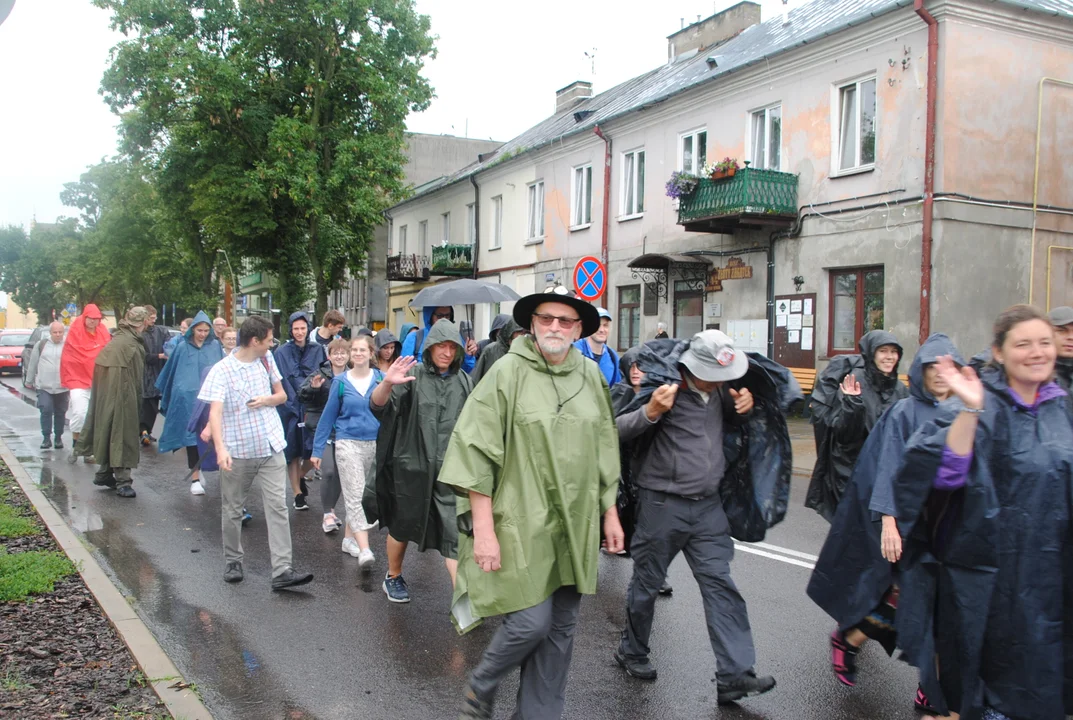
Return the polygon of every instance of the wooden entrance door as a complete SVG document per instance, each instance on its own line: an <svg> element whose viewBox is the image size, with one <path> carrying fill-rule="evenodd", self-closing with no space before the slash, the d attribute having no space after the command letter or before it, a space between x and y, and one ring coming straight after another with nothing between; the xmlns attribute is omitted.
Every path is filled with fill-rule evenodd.
<svg viewBox="0 0 1073 720"><path fill-rule="evenodd" d="M774 359L783 366L791 368L814 368L816 364L815 357L817 322L815 293L775 296L775 318L776 322L774 344L775 355Z"/></svg>

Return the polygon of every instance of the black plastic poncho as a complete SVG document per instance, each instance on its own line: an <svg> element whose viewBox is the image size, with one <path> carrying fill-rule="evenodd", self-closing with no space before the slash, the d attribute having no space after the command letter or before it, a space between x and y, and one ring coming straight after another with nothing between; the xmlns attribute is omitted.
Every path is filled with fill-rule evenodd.
<svg viewBox="0 0 1073 720"><path fill-rule="evenodd" d="M858 343L860 354L837 356L817 378L810 402L811 421L814 426L817 458L806 497L805 506L814 509L828 521L832 519L868 434L888 407L909 395L908 389L898 379L898 366L888 375L878 370L873 359L877 349L885 344L898 347L900 367L902 349L893 333L876 329L864 335ZM862 388L860 396L845 396L840 389L841 382L852 372Z"/></svg>
<svg viewBox="0 0 1073 720"><path fill-rule="evenodd" d="M924 366L936 362L941 356L950 355L960 365L963 361L952 341L944 334L934 334L921 346L910 369L910 397L899 401L881 417L868 436L836 512L807 589L808 596L838 623L840 631L854 627L878 606L893 581L892 566L881 553L882 515L896 515L893 498L893 483L909 440L916 430L938 417L954 413L959 403L955 398L941 404L924 388ZM907 583L902 582L903 594Z"/></svg>
<svg viewBox="0 0 1073 720"><path fill-rule="evenodd" d="M792 403L802 398L800 387L787 369L761 355L748 352L749 368L744 378L726 384L737 389L748 387L754 398L755 406L744 425L724 427L725 474L719 486L722 502L729 524L731 537L746 542L762 541L768 529L783 520L787 509L792 471L792 448L784 414ZM688 346L688 341L662 339L645 342L634 360L645 375L641 389L620 411L616 404L616 416L636 410L646 404L654 390L664 384L678 384L682 381L677 359ZM623 451L632 464L647 448L647 435L624 445Z"/></svg>
<svg viewBox="0 0 1073 720"><path fill-rule="evenodd" d="M1065 393L1042 401L1034 412L1019 405L1011 396L1002 370L988 366L980 374L986 390L985 411L980 417L967 484L954 492L931 488L942 460L950 420L942 419L924 426L911 440L895 481L895 500L904 541L903 567L917 568L911 596L900 598L897 621L899 643L908 661L920 669L922 687L936 708L959 712L965 720L977 718L985 704L1020 720L1050 720L1070 713L1073 669L1073 570L1070 566L1073 555L1073 429Z"/></svg>

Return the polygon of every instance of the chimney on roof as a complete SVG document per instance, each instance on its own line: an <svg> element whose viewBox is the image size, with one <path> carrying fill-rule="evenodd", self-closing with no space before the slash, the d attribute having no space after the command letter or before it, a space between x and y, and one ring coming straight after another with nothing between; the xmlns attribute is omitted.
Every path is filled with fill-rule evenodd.
<svg viewBox="0 0 1073 720"><path fill-rule="evenodd" d="M557 114L572 107L579 101L591 98L593 94L592 90L593 86L591 82L585 81L576 81L556 92L556 104L555 113Z"/></svg>
<svg viewBox="0 0 1073 720"><path fill-rule="evenodd" d="M761 22L761 6L756 2L746 0L736 4L729 8L681 29L667 37L669 62L686 55L694 55L699 51L725 42L749 27Z"/></svg>

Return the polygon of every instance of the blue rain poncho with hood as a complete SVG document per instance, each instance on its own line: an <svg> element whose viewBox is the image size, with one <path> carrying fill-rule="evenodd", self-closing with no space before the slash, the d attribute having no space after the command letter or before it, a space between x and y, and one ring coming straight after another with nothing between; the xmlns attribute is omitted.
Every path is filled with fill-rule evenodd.
<svg viewBox="0 0 1073 720"><path fill-rule="evenodd" d="M918 351L910 369L910 397L900 400L881 417L868 436L833 519L832 524L807 588L808 596L837 622L841 631L854 627L878 606L893 582L892 566L881 553L882 515L897 516L893 498L893 482L910 439L919 428L941 416L953 416L961 402L952 397L941 404L924 386L925 366L936 362L940 357L948 355L959 365L965 364L953 342L944 334L933 334ZM912 593L912 580L907 578L901 585L903 593Z"/></svg>
<svg viewBox="0 0 1073 720"><path fill-rule="evenodd" d="M322 364L328 359L325 348L307 335L305 346L300 346L292 339L276 348L274 355L277 367L282 377L282 384L287 396L287 402L276 407L288 442L285 454L288 462L300 456L307 456L312 447L312 433L307 433L308 437L301 436L298 432L298 423L304 423L304 407L299 398L299 391L306 378L317 372ZM305 320L310 333L314 332L312 318L305 311L298 311L291 314L288 321L288 326L299 320ZM301 447L297 447L299 438L301 438Z"/></svg>
<svg viewBox="0 0 1073 720"><path fill-rule="evenodd" d="M401 356L407 357L412 356L421 362L423 353L427 346L427 338L434 323L432 318L438 306L430 306L423 308L424 327L416 332L407 334L405 324L403 327ZM476 356L466 355L464 351L466 341L460 336L463 351L462 370L469 374L476 365ZM450 321L454 322L454 312L452 307ZM418 342L422 344L417 348Z"/></svg>
<svg viewBox="0 0 1073 720"><path fill-rule="evenodd" d="M958 711L964 720L977 720L985 705L1018 720L1057 720L1073 712L1073 424L1069 411L1070 398L1053 383L1042 386L1033 408L1013 397L1003 369L989 364L978 371L986 393L964 486L950 491L933 487L943 462L951 418L942 417L922 427L911 439L894 482L894 500L904 544L901 566L914 574L914 593L900 598L897 617L899 645L908 661L921 670L921 686L940 715Z"/></svg>
<svg viewBox="0 0 1073 720"><path fill-rule="evenodd" d="M904 350L893 334L882 330L873 330L863 335L858 344L860 354L836 356L817 378L810 401L811 421L814 426L817 459L806 495L805 507L814 509L827 520L831 521L868 435L884 412L895 403L909 395L908 389L897 377ZM874 363L875 352L884 345L893 345L898 349L899 361L890 374L882 373ZM862 393L858 396L848 396L841 392L841 383L848 374L854 374Z"/></svg>
<svg viewBox="0 0 1073 720"><path fill-rule="evenodd" d="M203 311L199 311L159 375L156 385L161 394L160 411L165 417L164 427L158 442L158 452L167 452L198 445L198 440L195 434L186 429L193 411L204 373L224 357L223 347L212 331L212 319ZM200 348L194 342L195 327L205 324L210 331Z"/></svg>

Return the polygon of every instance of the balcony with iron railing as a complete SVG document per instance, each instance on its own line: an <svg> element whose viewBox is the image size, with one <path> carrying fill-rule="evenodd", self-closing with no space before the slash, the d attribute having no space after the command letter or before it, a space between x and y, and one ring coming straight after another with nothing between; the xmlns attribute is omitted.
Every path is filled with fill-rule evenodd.
<svg viewBox="0 0 1073 720"><path fill-rule="evenodd" d="M737 171L733 176L717 180L702 178L693 192L680 199L678 224L690 232L730 233L738 229L757 229L790 227L796 219L798 176L788 173L746 167Z"/></svg>
<svg viewBox="0 0 1073 720"><path fill-rule="evenodd" d="M428 257L414 254L399 254L387 257L387 280L392 281L418 281L430 279L431 271Z"/></svg>
<svg viewBox="0 0 1073 720"><path fill-rule="evenodd" d="M472 274L473 268L473 245L455 245L450 244L433 247L432 252L431 275L466 276Z"/></svg>

